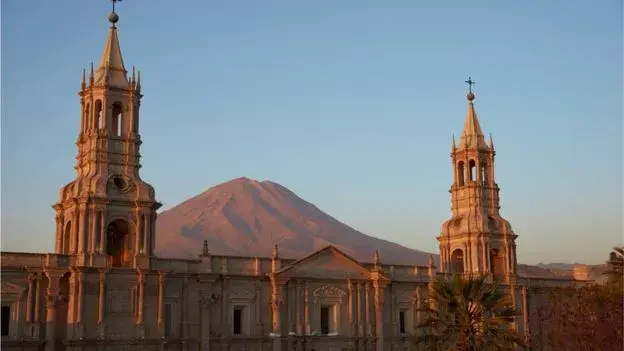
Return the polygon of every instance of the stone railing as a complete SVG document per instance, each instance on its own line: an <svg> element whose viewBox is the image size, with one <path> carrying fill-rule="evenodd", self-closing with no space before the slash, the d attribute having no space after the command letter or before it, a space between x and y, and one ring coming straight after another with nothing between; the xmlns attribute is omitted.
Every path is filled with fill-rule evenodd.
<svg viewBox="0 0 624 351"><path fill-rule="evenodd" d="M44 262L45 254L31 253L9 252L2 252L0 255L0 265L3 267L25 267L23 266L36 267L43 266Z"/></svg>

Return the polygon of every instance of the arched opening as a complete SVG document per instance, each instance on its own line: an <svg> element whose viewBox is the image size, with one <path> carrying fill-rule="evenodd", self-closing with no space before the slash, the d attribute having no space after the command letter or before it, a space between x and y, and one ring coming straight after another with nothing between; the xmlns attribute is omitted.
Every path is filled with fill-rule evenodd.
<svg viewBox="0 0 624 351"><path fill-rule="evenodd" d="M463 161L460 161L457 166L458 178L458 182L459 186L464 186L464 182L465 166Z"/></svg>
<svg viewBox="0 0 624 351"><path fill-rule="evenodd" d="M455 249L452 253L451 258L452 265L452 269L454 273L464 273L464 257L463 250L459 249Z"/></svg>
<svg viewBox="0 0 624 351"><path fill-rule="evenodd" d="M112 111L112 135L115 136L121 136L122 134L122 106L121 104L117 102L117 103L113 104Z"/></svg>
<svg viewBox="0 0 624 351"><path fill-rule="evenodd" d="M469 180L471 181L475 181L476 179L476 164L475 160L470 160L469 163Z"/></svg>
<svg viewBox="0 0 624 351"><path fill-rule="evenodd" d="M59 294L60 298L55 301L56 307L56 330L54 330L56 336L56 349L64 349L63 341L67 338L68 310L69 299L70 295L70 273L66 273L59 281Z"/></svg>
<svg viewBox="0 0 624 351"><path fill-rule="evenodd" d="M126 221L122 219L117 219L108 224L106 232L106 253L111 259L113 266L123 266L132 265L133 253L131 225Z"/></svg>
<svg viewBox="0 0 624 351"><path fill-rule="evenodd" d="M503 274L505 273L504 266L504 258L500 251L497 249L492 249L490 255L490 269L493 274Z"/></svg>
<svg viewBox="0 0 624 351"><path fill-rule="evenodd" d="M68 254L70 253L71 233L71 227L72 229L71 221L68 221L65 225L63 233L63 244L62 251L60 251L64 254Z"/></svg>
<svg viewBox="0 0 624 351"><path fill-rule="evenodd" d="M481 166L481 180L483 184L489 183L488 182L487 169L487 165L486 163L482 163Z"/></svg>
<svg viewBox="0 0 624 351"><path fill-rule="evenodd" d="M102 115L102 104L101 100L97 100L95 103L94 108L95 106L94 113L94 129L100 130L103 129L104 123Z"/></svg>

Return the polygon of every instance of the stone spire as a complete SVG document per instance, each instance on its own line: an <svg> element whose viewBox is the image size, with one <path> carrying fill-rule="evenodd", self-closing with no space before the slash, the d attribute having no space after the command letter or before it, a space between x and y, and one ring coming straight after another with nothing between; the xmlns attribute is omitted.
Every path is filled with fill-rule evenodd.
<svg viewBox="0 0 624 351"><path fill-rule="evenodd" d="M438 271L445 273L490 273L498 275L516 274L516 266L515 235L509 222L500 215L499 187L495 179L495 155L493 143L490 135L490 146L486 143L473 103L475 96L471 88L474 83L470 78L466 82L471 86L467 96L468 102L468 112L458 146L451 145L451 156L453 167L453 182L450 189L452 217L442 225L441 235L437 238L440 244L440 261Z"/></svg>
<svg viewBox="0 0 624 351"><path fill-rule="evenodd" d="M467 100L469 101L467 114L462 133L460 139L458 149L466 149L470 148L481 149L486 149L488 148L486 143L484 137L474 106L473 101L475 97L474 93L470 91L467 96Z"/></svg>
<svg viewBox="0 0 624 351"><path fill-rule="evenodd" d="M108 18L111 24L105 46L101 58L99 66L95 74L95 84L127 89L130 86L127 78L127 72L125 69L122 56L118 37L116 24L120 18L113 10Z"/></svg>

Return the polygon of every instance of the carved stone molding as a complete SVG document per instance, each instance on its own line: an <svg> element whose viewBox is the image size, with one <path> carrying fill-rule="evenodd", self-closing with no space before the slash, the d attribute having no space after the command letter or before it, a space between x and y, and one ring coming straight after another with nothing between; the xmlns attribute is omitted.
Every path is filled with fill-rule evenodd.
<svg viewBox="0 0 624 351"><path fill-rule="evenodd" d="M324 286L318 288L313 291L313 296L315 297L322 298L326 298L330 297L339 298L346 296L346 292L343 290L339 288L332 286L328 285L324 285Z"/></svg>

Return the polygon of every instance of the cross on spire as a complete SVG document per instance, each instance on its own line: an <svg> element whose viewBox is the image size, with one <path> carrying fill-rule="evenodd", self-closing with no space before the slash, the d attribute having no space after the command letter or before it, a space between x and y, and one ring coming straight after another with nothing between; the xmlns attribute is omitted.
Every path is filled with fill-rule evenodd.
<svg viewBox="0 0 624 351"><path fill-rule="evenodd" d="M469 86L469 92L472 93L472 85L477 84L471 79L470 75L467 81L464 82L467 83Z"/></svg>
<svg viewBox="0 0 624 351"><path fill-rule="evenodd" d="M115 3L118 2L123 1L121 0L111 0L112 4L112 11L114 14L115 10Z"/></svg>

